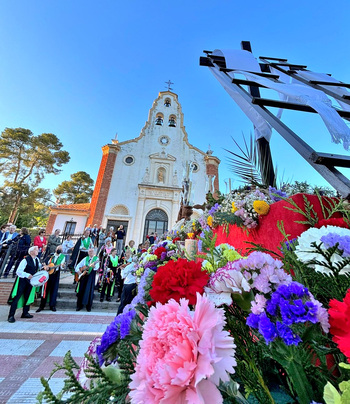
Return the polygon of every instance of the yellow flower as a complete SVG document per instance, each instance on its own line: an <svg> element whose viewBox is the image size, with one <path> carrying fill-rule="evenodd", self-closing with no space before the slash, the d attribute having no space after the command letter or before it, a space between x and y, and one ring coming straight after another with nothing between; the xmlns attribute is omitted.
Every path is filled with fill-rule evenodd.
<svg viewBox="0 0 350 404"><path fill-rule="evenodd" d="M257 200L253 202L253 207L254 209L258 214L263 216L268 214L269 210L270 210L270 206L267 202L259 200Z"/></svg>
<svg viewBox="0 0 350 404"><path fill-rule="evenodd" d="M195 238L194 237L194 233L187 233L187 236L191 239Z"/></svg>
<svg viewBox="0 0 350 404"><path fill-rule="evenodd" d="M211 228L213 224L213 220L212 216L209 216L207 219L207 223Z"/></svg>
<svg viewBox="0 0 350 404"><path fill-rule="evenodd" d="M194 222L193 220L192 225L193 230L195 230L196 226L195 221Z"/></svg>
<svg viewBox="0 0 350 404"><path fill-rule="evenodd" d="M232 201L232 206L231 213L233 213L237 211L238 209L235 205L234 201L233 203Z"/></svg>

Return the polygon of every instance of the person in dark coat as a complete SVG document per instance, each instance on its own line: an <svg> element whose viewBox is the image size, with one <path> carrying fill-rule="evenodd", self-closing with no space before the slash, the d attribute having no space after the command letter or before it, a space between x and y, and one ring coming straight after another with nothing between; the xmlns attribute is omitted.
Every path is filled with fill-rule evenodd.
<svg viewBox="0 0 350 404"><path fill-rule="evenodd" d="M75 268L75 272L80 276L77 286L76 290L77 296L77 306L76 311L80 311L86 305L86 309L89 313L91 310L94 296L95 282L95 276L96 272L99 268L98 257L94 255L94 249L90 248L88 251L88 256L82 259Z"/></svg>
<svg viewBox="0 0 350 404"><path fill-rule="evenodd" d="M8 317L8 322L13 323L16 321L14 316L17 309L23 307L23 312L21 318L27 318L25 319L33 318L33 315L29 314L30 304L35 300L35 288L31 285L30 280L37 271L41 269L41 265L39 259L37 258L38 254L38 247L34 246L28 249L29 255L22 260L17 271L17 277L7 303L11 305Z"/></svg>
<svg viewBox="0 0 350 404"><path fill-rule="evenodd" d="M48 260L48 267L52 266L54 273L50 274L47 282L42 286L41 295L41 300L39 308L35 311L38 312L44 310L47 300L49 300L49 306L51 311L56 312L56 303L58 295L59 282L60 278L60 270L64 268L65 264L65 256L62 252L62 246L57 246L55 254Z"/></svg>
<svg viewBox="0 0 350 404"><path fill-rule="evenodd" d="M15 278L17 269L20 263L23 259L28 253L28 249L30 248L31 240L31 238L28 232L28 228L23 227L20 232L20 236L16 245L16 252L12 255L11 255L3 276L7 277L12 267L14 262L15 262L15 264L13 272L12 277Z"/></svg>
<svg viewBox="0 0 350 404"><path fill-rule="evenodd" d="M93 248L94 247L90 235L90 230L85 229L83 236L79 238L74 247L68 266L69 269L74 270L79 262L88 255L88 252L89 248ZM77 283L77 273L76 275L73 284Z"/></svg>

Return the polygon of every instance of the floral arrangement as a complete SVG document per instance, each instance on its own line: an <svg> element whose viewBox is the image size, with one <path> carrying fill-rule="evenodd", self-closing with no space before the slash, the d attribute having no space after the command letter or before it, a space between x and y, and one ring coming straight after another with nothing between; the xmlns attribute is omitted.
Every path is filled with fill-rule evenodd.
<svg viewBox="0 0 350 404"><path fill-rule="evenodd" d="M139 260L136 270L136 275L140 276L144 273L145 269L149 268L156 271L159 266L171 260L176 260L182 255L175 244L172 239L159 242L158 244L154 244L149 247L147 251L142 254Z"/></svg>
<svg viewBox="0 0 350 404"><path fill-rule="evenodd" d="M216 239L208 223L221 210L222 204L207 216L201 228L201 251L194 261L184 258L174 242L169 240L153 246L141 256L138 265L139 282L135 298L109 326L95 349L91 349L84 367L84 384L72 372L79 367L68 354L63 364L69 376L62 393L71 392L70 402L165 403L294 403L347 402L350 392L349 372L350 360L350 229L332 225L309 229L294 240L289 240L287 234L278 254L256 249L243 257L233 246L226 244L216 245ZM58 403L69 402L53 394L47 381L43 379L44 389L43 396L46 401ZM261 202L272 203L272 199L264 194L264 199L254 199ZM254 209L254 202L251 198L249 203Z"/></svg>

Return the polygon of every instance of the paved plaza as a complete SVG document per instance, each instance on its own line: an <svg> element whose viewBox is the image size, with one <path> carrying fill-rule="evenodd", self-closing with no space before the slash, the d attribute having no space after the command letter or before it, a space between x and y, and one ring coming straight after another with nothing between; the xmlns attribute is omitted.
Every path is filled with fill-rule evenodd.
<svg viewBox="0 0 350 404"><path fill-rule="evenodd" d="M9 306L0 306L0 403L10 403L17 404L36 403L36 396L43 389L40 380L41 376L48 377L54 367L55 362L62 363L64 355L70 349L75 360L80 363L92 339L102 334L115 315L114 311L93 312L59 311L53 313L49 309L39 313L35 313L36 306L29 311L34 315L34 319L20 319L21 311L17 311L15 323L11 324L7 322ZM64 374L61 370L51 379L50 384L55 394L63 387Z"/></svg>

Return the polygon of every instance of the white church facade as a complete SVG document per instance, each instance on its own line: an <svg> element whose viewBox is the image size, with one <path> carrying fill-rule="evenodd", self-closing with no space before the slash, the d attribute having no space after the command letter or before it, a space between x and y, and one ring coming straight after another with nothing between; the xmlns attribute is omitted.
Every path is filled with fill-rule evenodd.
<svg viewBox="0 0 350 404"><path fill-rule="evenodd" d="M208 185L214 191L219 189L218 171L220 160L209 151L204 152L190 144L183 122L183 114L177 95L170 91L160 92L149 112L148 120L137 138L121 142L115 141L102 147L103 155L92 199L90 204L60 205L52 207L47 229L49 233L57 227L66 233L82 233L85 227L96 224L108 228L113 225L115 229L122 223L126 229L126 242L132 239L137 243L142 242L149 233L156 232L160 235L173 227L178 217L184 172L190 164L192 172L191 176L193 201L196 205L204 203Z"/></svg>

